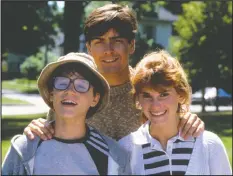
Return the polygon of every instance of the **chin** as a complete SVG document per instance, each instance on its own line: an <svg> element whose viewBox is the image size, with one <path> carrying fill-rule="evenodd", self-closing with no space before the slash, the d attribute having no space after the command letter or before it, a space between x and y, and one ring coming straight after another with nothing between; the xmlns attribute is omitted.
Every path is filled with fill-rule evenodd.
<svg viewBox="0 0 233 176"><path fill-rule="evenodd" d="M119 69L113 69L115 68L111 69L104 70L104 73L118 73L122 71Z"/></svg>
<svg viewBox="0 0 233 176"><path fill-rule="evenodd" d="M60 113L62 115L60 116L64 118L62 119L68 119L75 118L77 115L73 112L64 112Z"/></svg>
<svg viewBox="0 0 233 176"><path fill-rule="evenodd" d="M150 120L151 124L158 125L166 125L168 123L167 118L150 118Z"/></svg>
<svg viewBox="0 0 233 176"><path fill-rule="evenodd" d="M123 69L123 67L121 65L117 64L113 65L108 65L107 67L103 68L102 68L104 73L118 73L122 71Z"/></svg>

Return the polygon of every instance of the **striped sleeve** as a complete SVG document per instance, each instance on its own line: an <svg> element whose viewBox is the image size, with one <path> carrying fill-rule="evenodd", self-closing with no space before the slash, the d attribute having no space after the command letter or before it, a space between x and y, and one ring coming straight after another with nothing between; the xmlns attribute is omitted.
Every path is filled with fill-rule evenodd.
<svg viewBox="0 0 233 176"><path fill-rule="evenodd" d="M91 145L97 149L101 152L108 156L109 152L108 146L107 145L103 139L101 137L96 131L91 129L90 132L90 136L88 140L87 139L87 143Z"/></svg>

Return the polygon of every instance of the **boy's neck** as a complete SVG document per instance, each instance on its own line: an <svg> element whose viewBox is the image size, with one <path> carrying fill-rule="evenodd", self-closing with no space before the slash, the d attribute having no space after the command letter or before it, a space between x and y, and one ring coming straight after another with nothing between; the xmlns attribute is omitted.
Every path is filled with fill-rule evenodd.
<svg viewBox="0 0 233 176"><path fill-rule="evenodd" d="M83 138L86 134L86 127L85 120L83 121L79 121L71 119L67 120L60 119L56 119L55 124L55 132L54 136L63 139L79 139Z"/></svg>
<svg viewBox="0 0 233 176"><path fill-rule="evenodd" d="M101 73L107 81L108 82L110 86L116 86L121 85L129 81L130 79L130 74L129 67L124 68L121 72L115 73Z"/></svg>

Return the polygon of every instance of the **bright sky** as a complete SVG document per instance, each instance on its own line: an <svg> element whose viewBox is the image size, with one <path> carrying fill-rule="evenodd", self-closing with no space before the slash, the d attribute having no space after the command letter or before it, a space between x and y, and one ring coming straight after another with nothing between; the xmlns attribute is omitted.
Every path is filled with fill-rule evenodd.
<svg viewBox="0 0 233 176"><path fill-rule="evenodd" d="M64 6L64 1L56 1L59 8L63 8Z"/></svg>
<svg viewBox="0 0 233 176"><path fill-rule="evenodd" d="M64 1L56 1L58 6L59 10L63 10L64 6ZM50 4L54 2L55 1L48 1L48 4Z"/></svg>

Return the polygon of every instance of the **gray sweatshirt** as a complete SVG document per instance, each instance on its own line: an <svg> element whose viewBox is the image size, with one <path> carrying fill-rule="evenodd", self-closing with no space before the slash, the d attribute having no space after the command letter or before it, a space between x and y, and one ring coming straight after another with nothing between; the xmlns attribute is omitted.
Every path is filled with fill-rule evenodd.
<svg viewBox="0 0 233 176"><path fill-rule="evenodd" d="M39 137L37 137L33 140L28 139L25 135L17 135L12 138L11 142L11 146L7 153L4 161L2 165L2 174L5 175L33 175L34 164L35 156L38 146L40 142L41 141ZM130 158L128 153L122 148L121 148L117 142L106 136L102 135L101 134L102 137L108 145L109 151L109 159L108 174L121 175L127 175L131 174L130 166L129 162Z"/></svg>

